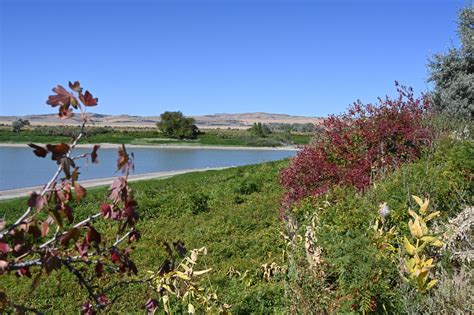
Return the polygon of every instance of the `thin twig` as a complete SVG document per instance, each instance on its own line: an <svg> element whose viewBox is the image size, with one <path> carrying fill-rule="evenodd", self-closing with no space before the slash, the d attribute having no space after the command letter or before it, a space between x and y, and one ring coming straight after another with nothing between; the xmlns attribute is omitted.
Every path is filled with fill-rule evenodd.
<svg viewBox="0 0 474 315"><path fill-rule="evenodd" d="M82 274L67 261L65 260L60 261L68 268L68 270L76 276L80 283L82 285L86 288L88 292L90 297L95 301L97 307L103 307L103 306L100 302L97 295L95 294L93 289L89 283L85 280Z"/></svg>

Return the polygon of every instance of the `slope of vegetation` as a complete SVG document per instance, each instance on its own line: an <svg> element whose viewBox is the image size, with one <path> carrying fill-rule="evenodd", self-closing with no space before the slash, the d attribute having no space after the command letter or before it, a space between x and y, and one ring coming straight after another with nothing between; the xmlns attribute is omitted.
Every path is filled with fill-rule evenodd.
<svg viewBox="0 0 474 315"><path fill-rule="evenodd" d="M264 279L263 264L282 266L284 244L279 234L283 225L277 216L281 191L277 179L278 170L288 163L283 161L273 163L201 173L192 173L163 180L142 181L131 184L136 193L136 198L140 205L139 212L141 217L138 224L143 236L137 244L131 258L136 262L139 272L138 278L145 276L147 270L158 270L166 254L161 242L183 240L187 249L207 247L208 253L199 263L201 267L213 269L202 281L216 289L219 299L232 306L232 312L236 314L247 314L251 312L266 313L285 310L284 284L279 278ZM3 277L1 287L8 296L13 296L18 303L55 313L74 313L87 297L87 291L78 289L75 277L63 269L48 276L44 274L36 289L32 290L32 278L18 278L12 274ZM142 285L131 285L112 307L112 311L143 312L141 308L151 291ZM97 207L106 194L106 189L91 189L85 202L75 206L75 216L83 218L98 211ZM27 199L21 199L0 202L1 216L5 215L7 220L15 218L24 210ZM97 227L107 228L107 221ZM127 280L136 278L123 276Z"/></svg>
<svg viewBox="0 0 474 315"><path fill-rule="evenodd" d="M370 312L379 313L435 313L472 312L472 295L470 284L472 280L472 262L459 260L448 247L455 243L464 243L462 239L448 241L448 219L455 219L463 210L470 225L474 222L473 213L465 210L473 201L472 177L474 173L474 164L472 160L474 149L473 141L445 139L435 142L435 148L419 160L405 165L393 173L383 177L361 194L351 187L337 187L322 195L304 198L291 209L292 224L295 228L292 232L304 239L304 244L293 241L289 257L289 280L293 309L321 312L356 313ZM408 259L403 239L412 237L408 223L411 218L408 209L418 210L418 206L411 195L429 198L429 214L439 210L441 215L428 225L430 233L439 237L445 244L440 248L429 248L422 256L433 259L434 265L430 274L438 283L428 293L417 291L416 287L402 279L409 276L404 266ZM468 245L462 244L459 251L464 254L473 249ZM473 240L468 226L467 243ZM387 213L382 213L383 208Z"/></svg>

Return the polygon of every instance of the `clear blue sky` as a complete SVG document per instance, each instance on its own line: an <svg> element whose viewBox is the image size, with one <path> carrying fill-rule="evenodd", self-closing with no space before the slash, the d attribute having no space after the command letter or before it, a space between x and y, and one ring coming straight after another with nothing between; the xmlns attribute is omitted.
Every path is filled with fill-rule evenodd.
<svg viewBox="0 0 474 315"><path fill-rule="evenodd" d="M266 112L318 116L341 112L357 98L365 102L375 101L376 97L394 93L394 80L414 87L416 91L428 90L426 62L433 53L445 51L451 45L457 46L456 23L457 11L468 2L451 0L305 1L294 0L282 1L209 1L75 0L0 0L1 24L0 115L13 115L56 112L44 104L51 88L57 84L66 85L68 80L78 80L100 100L95 112L113 114L157 115L166 110L182 110L186 115L262 111Z"/></svg>

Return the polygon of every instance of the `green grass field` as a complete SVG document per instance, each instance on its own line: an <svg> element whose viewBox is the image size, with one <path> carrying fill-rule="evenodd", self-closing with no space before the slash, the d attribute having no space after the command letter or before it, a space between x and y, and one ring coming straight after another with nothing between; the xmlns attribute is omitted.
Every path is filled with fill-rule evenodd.
<svg viewBox="0 0 474 315"><path fill-rule="evenodd" d="M312 134L303 134L276 132L271 134L267 137L257 137L246 130L226 129L214 129L204 130L198 135L196 139L186 140L173 139L165 137L155 129L145 129L105 128L91 127L86 130L87 134L82 138L81 143L119 143L143 145L170 144L195 145L241 146L248 146L252 147L267 146L273 147L291 145L301 145L309 143ZM29 128L16 133L11 131L9 127L0 127L0 143L26 143L30 142L43 143L49 143L66 142L70 140L72 135L77 134L78 129L70 127L65 128L51 127L41 127Z"/></svg>
<svg viewBox="0 0 474 315"><path fill-rule="evenodd" d="M270 163L201 173L191 173L167 179L137 182L130 184L136 192L141 218L138 227L143 235L131 257L139 268L139 277L145 275L147 270L157 270L166 255L159 241L184 240L187 249L208 247L208 255L203 257L200 267L213 268L208 277L201 280L212 284L221 300L231 305L233 314L283 312L285 308L284 286L282 281L263 282L259 269L262 264L275 262L282 266L284 245L279 233L282 229L282 223L279 219L279 205L281 190L277 182L278 169L286 165L287 161ZM44 277L39 286L31 292L32 279L10 275L2 278L0 288L19 303L55 313L77 313L78 307L86 300L86 290L79 288L76 279L67 272L61 270ZM143 313L141 307L148 295L146 287L133 285L122 291L119 299L112 308L112 312ZM74 207L77 220L97 212L97 208L106 193L105 187L89 190L88 196L83 203ZM25 198L0 202L0 215L12 220L25 210ZM207 200L208 211L192 214L200 210L193 202L195 194ZM226 275L230 267L243 273L248 270L247 277L242 280ZM99 221L96 226L102 231L110 230L109 222Z"/></svg>

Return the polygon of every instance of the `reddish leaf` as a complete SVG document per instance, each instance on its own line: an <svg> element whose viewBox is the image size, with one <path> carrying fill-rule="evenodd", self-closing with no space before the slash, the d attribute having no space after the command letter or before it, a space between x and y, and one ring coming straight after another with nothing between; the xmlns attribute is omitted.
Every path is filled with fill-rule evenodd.
<svg viewBox="0 0 474 315"><path fill-rule="evenodd" d="M73 223L74 219L73 213L73 209L67 204L66 203L63 203L58 207L58 211L61 211L61 214L68 219L69 223Z"/></svg>
<svg viewBox="0 0 474 315"><path fill-rule="evenodd" d="M71 175L71 181L75 182L76 180L77 182L80 172L78 171L79 169L79 167L75 167L73 173Z"/></svg>
<svg viewBox="0 0 474 315"><path fill-rule="evenodd" d="M53 106L53 107L60 106L67 106L71 105L76 108L78 104L77 100L74 95L70 93L66 90L60 85L59 85L52 89L55 94L56 92L56 95L51 95L48 97L47 104Z"/></svg>
<svg viewBox="0 0 474 315"><path fill-rule="evenodd" d="M109 302L109 300L107 296L103 294L99 296L98 299L99 303L104 306L108 304Z"/></svg>
<svg viewBox="0 0 474 315"><path fill-rule="evenodd" d="M87 231L85 239L88 244L90 244L95 243L97 246L101 241L101 236L99 232L93 227L92 226L88 226L87 229Z"/></svg>
<svg viewBox="0 0 474 315"><path fill-rule="evenodd" d="M81 307L81 313L85 315L95 315L96 313L96 312L93 307L93 306L88 299Z"/></svg>
<svg viewBox="0 0 474 315"><path fill-rule="evenodd" d="M117 162L117 171L122 170L120 171L125 172L127 168L129 160L129 156L128 155L124 144L122 144L122 145L118 150L118 157L119 155Z"/></svg>
<svg viewBox="0 0 474 315"><path fill-rule="evenodd" d="M87 254L89 246L86 242L85 240L81 243L79 243L79 242L75 244L76 248L78 251L81 257L87 257Z"/></svg>
<svg viewBox="0 0 474 315"><path fill-rule="evenodd" d="M17 270L16 275L20 277L27 276L25 277L31 278L31 273L29 269L30 268L21 268Z"/></svg>
<svg viewBox="0 0 474 315"><path fill-rule="evenodd" d="M158 307L159 305L158 301L154 299L149 298L145 303L143 307L149 314L153 314Z"/></svg>
<svg viewBox="0 0 474 315"><path fill-rule="evenodd" d="M1 274L5 271L7 270L9 264L8 262L4 260L0 260L0 274Z"/></svg>
<svg viewBox="0 0 474 315"><path fill-rule="evenodd" d="M29 143L28 146L34 149L33 151L36 156L44 158L48 153L48 152L44 147L36 145L37 144Z"/></svg>
<svg viewBox="0 0 474 315"><path fill-rule="evenodd" d="M116 264L118 263L121 264L122 262L122 260L120 255L116 250L112 250L111 255L111 261Z"/></svg>
<svg viewBox="0 0 474 315"><path fill-rule="evenodd" d="M55 200L58 200L62 202L63 203L67 203L65 202L71 201L72 197L71 185L70 182L63 182L62 187L63 188L55 191L57 199Z"/></svg>
<svg viewBox="0 0 474 315"><path fill-rule="evenodd" d="M69 88L74 91L79 93L82 92L82 87L80 87L80 85L79 81L75 81L74 84L69 81Z"/></svg>
<svg viewBox="0 0 474 315"><path fill-rule="evenodd" d="M39 195L35 192L33 192L30 194L30 198L28 200L28 206L34 208L39 211L43 208L46 202L45 198L43 196Z"/></svg>
<svg viewBox="0 0 474 315"><path fill-rule="evenodd" d="M136 230L132 231L129 235L129 242L138 241L141 237L140 233L137 231Z"/></svg>
<svg viewBox="0 0 474 315"><path fill-rule="evenodd" d="M34 219L29 223L28 224L27 229L27 233L29 234L34 238L38 238L41 236L41 232L37 224L35 219Z"/></svg>
<svg viewBox="0 0 474 315"><path fill-rule="evenodd" d="M58 164L60 164L62 169L64 172L66 178L69 179L71 178L71 167L75 167L75 163L74 162L71 158L67 157L62 157L58 162Z"/></svg>
<svg viewBox="0 0 474 315"><path fill-rule="evenodd" d="M49 223L47 221L43 221L42 223L41 221L41 236L44 237L48 235L49 229Z"/></svg>
<svg viewBox="0 0 474 315"><path fill-rule="evenodd" d="M47 253L42 259L43 265L47 274L49 275L53 270L58 269L60 268L61 264L61 262L58 257L50 253Z"/></svg>
<svg viewBox="0 0 474 315"><path fill-rule="evenodd" d="M69 247L69 243L72 239L75 243L80 236L80 232L78 228L71 228L67 233L60 238L60 244L65 247Z"/></svg>
<svg viewBox="0 0 474 315"><path fill-rule="evenodd" d="M74 116L73 111L67 107L60 106L58 115L62 120L70 118Z"/></svg>
<svg viewBox="0 0 474 315"><path fill-rule="evenodd" d="M80 99L82 103L86 106L96 106L98 101L98 98L93 98L92 94L88 91L86 91L85 94L80 93L79 96Z"/></svg>
<svg viewBox="0 0 474 315"><path fill-rule="evenodd" d="M110 193L109 198L111 200L115 203L121 200L126 200L127 194L127 183L124 177L117 177L111 185L109 189Z"/></svg>
<svg viewBox="0 0 474 315"><path fill-rule="evenodd" d="M6 254L11 251L11 249L9 245L5 243L1 242L0 243L0 253L2 254Z"/></svg>
<svg viewBox="0 0 474 315"><path fill-rule="evenodd" d="M80 202L82 198L86 196L87 194L87 193L86 189L82 186L76 181L74 183L74 188L76 195L77 202Z"/></svg>
<svg viewBox="0 0 474 315"><path fill-rule="evenodd" d="M138 219L138 215L136 211L135 210L136 202L133 200L127 202L124 209L123 210L123 217L127 219L127 223L132 224Z"/></svg>
<svg viewBox="0 0 474 315"><path fill-rule="evenodd" d="M54 160L58 161L68 153L70 148L68 144L64 143L61 143L56 145L48 144L46 146L47 150L52 153L52 160Z"/></svg>
<svg viewBox="0 0 474 315"><path fill-rule="evenodd" d="M100 207L100 211L101 215L105 218L111 218L112 210L110 205L108 204L103 203Z"/></svg>
<svg viewBox="0 0 474 315"><path fill-rule="evenodd" d="M93 150L91 153L91 159L92 163L96 164L99 163L98 158L97 152L100 147L100 145L94 145Z"/></svg>

